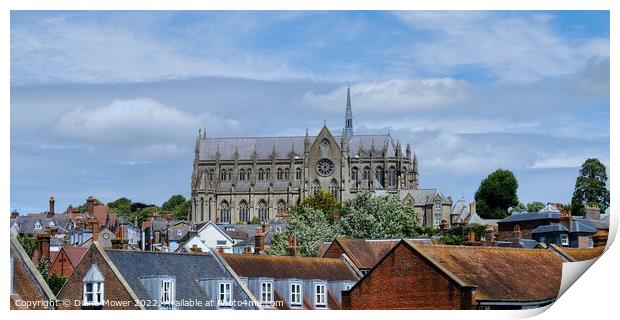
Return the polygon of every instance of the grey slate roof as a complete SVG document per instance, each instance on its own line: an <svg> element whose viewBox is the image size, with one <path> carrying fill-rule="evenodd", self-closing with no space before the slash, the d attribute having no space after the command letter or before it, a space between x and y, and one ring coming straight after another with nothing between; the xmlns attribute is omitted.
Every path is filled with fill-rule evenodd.
<svg viewBox="0 0 620 320"><path fill-rule="evenodd" d="M19 216L15 219L11 219L11 225L15 225L17 222L16 229L20 233L31 235L37 233L42 232L49 224L52 220L57 228L57 234L62 234L67 233L73 228L73 223L69 215L62 214L58 214L51 218L44 217L40 216ZM37 221L39 221L43 228L40 230L35 230L35 226Z"/></svg>
<svg viewBox="0 0 620 320"><path fill-rule="evenodd" d="M558 224L554 224L550 225L546 225L540 226L536 228L531 232L532 234L539 233L560 232L564 232L568 233L569 231L567 228L562 225Z"/></svg>
<svg viewBox="0 0 620 320"><path fill-rule="evenodd" d="M217 297L207 293L199 284L201 280L224 278L233 283L233 300L250 302L251 300L229 273L212 253L204 254L189 254L110 250L106 250L107 254L132 289L140 299L151 300L160 298L153 297L143 285L140 279L157 278L175 278L175 297L176 301L187 300L217 301ZM203 307L190 307L180 306L179 309L217 309L212 305ZM249 306L241 306L236 309L253 309ZM156 309L156 307L147 307L147 309Z"/></svg>
<svg viewBox="0 0 620 320"><path fill-rule="evenodd" d="M499 223L516 222L534 220L549 219L560 220L560 212L537 212L535 213L523 213L513 214L497 222Z"/></svg>
<svg viewBox="0 0 620 320"><path fill-rule="evenodd" d="M216 160L216 152L219 152L221 160L230 160L234 159L235 152L239 154L239 159L244 160L252 159L252 154L256 151L257 159L271 159L272 154L275 150L276 159L289 159L292 151L297 157L303 157L305 136L292 136L290 137L244 137L212 138L200 139L199 146L199 160ZM385 146L388 157L394 157L396 145L390 135L354 135L349 144L350 156L355 156L359 152L362 157L367 156L373 144L376 152L382 151ZM310 143L314 142L317 136L309 136ZM339 144L340 140L340 136L334 136L334 138Z"/></svg>
<svg viewBox="0 0 620 320"><path fill-rule="evenodd" d="M538 242L534 240L530 239L521 239L520 242L521 247L527 249L531 249L535 248L538 244Z"/></svg>
<svg viewBox="0 0 620 320"><path fill-rule="evenodd" d="M596 228L591 226L584 222L579 220L573 220L571 224L571 228L570 232L573 233L596 233L597 229Z"/></svg>

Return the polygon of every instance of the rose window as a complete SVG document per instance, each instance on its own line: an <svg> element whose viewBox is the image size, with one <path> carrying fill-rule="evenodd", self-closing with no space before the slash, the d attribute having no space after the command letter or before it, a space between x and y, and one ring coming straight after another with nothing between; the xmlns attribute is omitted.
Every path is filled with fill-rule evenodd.
<svg viewBox="0 0 620 320"><path fill-rule="evenodd" d="M317 162L316 167L316 172L321 176L329 176L333 173L334 169L334 164L331 160L327 159L322 159Z"/></svg>

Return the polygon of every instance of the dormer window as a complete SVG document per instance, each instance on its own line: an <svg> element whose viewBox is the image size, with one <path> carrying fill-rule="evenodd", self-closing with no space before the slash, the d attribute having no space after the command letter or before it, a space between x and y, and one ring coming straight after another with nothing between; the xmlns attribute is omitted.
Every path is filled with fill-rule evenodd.
<svg viewBox="0 0 620 320"><path fill-rule="evenodd" d="M290 305L294 307L301 307L302 303L301 288L301 283L293 283L291 284L290 293Z"/></svg>
<svg viewBox="0 0 620 320"><path fill-rule="evenodd" d="M182 230L180 229L178 230L177 231L177 236L182 236Z"/></svg>
<svg viewBox="0 0 620 320"><path fill-rule="evenodd" d="M174 304L174 284L173 280L169 279L165 280L160 281L160 305L165 308L170 307Z"/></svg>
<svg viewBox="0 0 620 320"><path fill-rule="evenodd" d="M42 225L40 221L37 221L35 224L34 228L35 230L39 230L42 229Z"/></svg>
<svg viewBox="0 0 620 320"><path fill-rule="evenodd" d="M218 297L218 306L221 307L232 307L232 284L229 282L221 282L220 284L219 282Z"/></svg>
<svg viewBox="0 0 620 320"><path fill-rule="evenodd" d="M54 221L52 220L50 220L48 224L50 227L54 227L55 225Z"/></svg>
<svg viewBox="0 0 620 320"><path fill-rule="evenodd" d="M315 303L316 307L326 307L326 285L324 284L316 284L315 287Z"/></svg>
<svg viewBox="0 0 620 320"><path fill-rule="evenodd" d="M83 279L83 306L103 306L104 300L104 278L102 273L97 265L93 264Z"/></svg>
<svg viewBox="0 0 620 320"><path fill-rule="evenodd" d="M265 281L266 282L261 282L261 303L264 305L269 305L273 304L273 286L271 282Z"/></svg>

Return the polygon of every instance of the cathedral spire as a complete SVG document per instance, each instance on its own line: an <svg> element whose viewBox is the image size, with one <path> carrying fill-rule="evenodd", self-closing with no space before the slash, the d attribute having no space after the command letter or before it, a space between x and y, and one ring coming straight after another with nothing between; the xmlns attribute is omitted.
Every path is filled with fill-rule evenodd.
<svg viewBox="0 0 620 320"><path fill-rule="evenodd" d="M349 142L353 136L352 114L351 101L350 92L350 88L348 85L347 90L347 100L346 104L345 121L345 126L343 130L343 137Z"/></svg>

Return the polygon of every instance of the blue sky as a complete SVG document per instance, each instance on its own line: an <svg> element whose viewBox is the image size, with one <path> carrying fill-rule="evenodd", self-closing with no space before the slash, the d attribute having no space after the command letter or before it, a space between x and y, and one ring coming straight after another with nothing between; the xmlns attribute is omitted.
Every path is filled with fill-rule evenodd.
<svg viewBox="0 0 620 320"><path fill-rule="evenodd" d="M324 121L337 133L343 128L346 85L351 84L355 130L359 133L390 133L403 143L409 142L420 159L421 187L436 187L452 197L471 200L481 180L498 167L513 170L519 182L520 201L569 202L580 164L591 156L609 165L609 13L600 11L436 12L431 11L365 12L178 12L118 11L102 12L12 11L11 16L11 208L25 212L46 210L48 196L54 194L58 208L82 203L89 194L108 202L125 195L133 200L159 205L174 193L189 196L194 140L199 127L207 128L208 136L302 135L306 128L317 133Z"/></svg>

